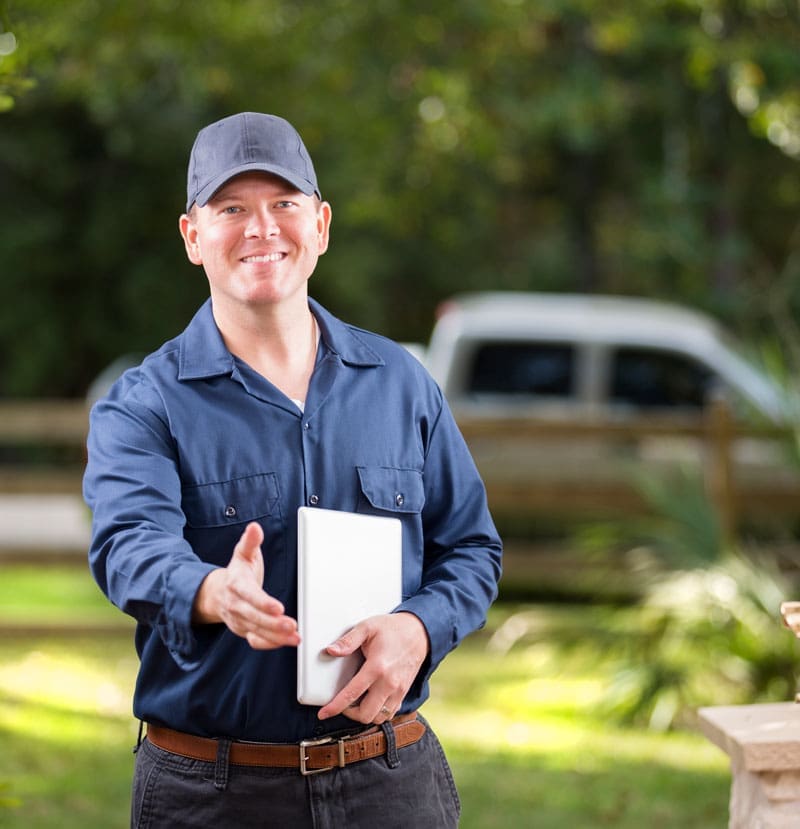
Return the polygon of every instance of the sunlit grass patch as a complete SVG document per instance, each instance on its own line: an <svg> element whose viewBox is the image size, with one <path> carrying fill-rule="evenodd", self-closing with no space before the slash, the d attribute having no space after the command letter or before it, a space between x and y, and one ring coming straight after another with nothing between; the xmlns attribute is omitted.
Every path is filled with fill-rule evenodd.
<svg viewBox="0 0 800 829"><path fill-rule="evenodd" d="M563 639L550 635L555 627L597 625L602 617L612 636L624 635L631 615L588 608L498 606L493 610L486 630L471 637L446 659L433 678L432 697L423 710L441 738L453 766L464 805L461 829L528 827L570 829L609 826L619 829L703 828L726 825L729 776L726 756L695 733L656 734L612 724L601 715L599 705L609 681L607 653L579 639L565 648ZM119 634L79 638L68 631L50 638L3 637L0 641L0 780L3 799L21 801L15 809L0 809L0 825L15 829L121 829L128 825L129 792L137 725L130 711L137 664L130 627ZM30 602L59 604L57 618L70 625L82 620L84 607L91 607L96 589L85 569L47 574L47 588ZM517 610L526 634L508 649L492 637ZM37 580L25 576L30 591ZM111 607L111 616L126 621Z"/></svg>
<svg viewBox="0 0 800 829"><path fill-rule="evenodd" d="M87 567L64 564L42 564L38 565L3 565L0 581L0 623L35 626L70 621L85 624L97 624L126 625L126 618L108 602L90 576Z"/></svg>
<svg viewBox="0 0 800 829"><path fill-rule="evenodd" d="M606 759L592 768L575 763L568 765L550 762L546 756L525 759L517 754L486 755L480 752L462 752L448 747L463 805L461 829L483 829L512 827L544 829L594 829L607 826L616 829L708 829L727 825L727 775L700 775L695 771L665 767L656 762L646 764Z"/></svg>
<svg viewBox="0 0 800 829"><path fill-rule="evenodd" d="M650 733L617 725L605 719L599 704L604 698L607 683L599 659L595 672L587 673L584 659L577 660L577 667L557 669L550 653L543 659L543 650L555 650L555 646L536 646L502 655L482 653L477 648L471 659L453 660L457 665L445 663L434 678L432 697L423 709L444 740L467 751L499 752L523 757L546 756L553 762L560 755L566 756L566 765L575 765L575 751L590 745L592 750L580 754L580 764L605 763L611 758L648 762L655 761L680 768L693 768L721 772L727 768L727 758L697 734L682 732L668 733L660 740Z"/></svg>
<svg viewBox="0 0 800 829"><path fill-rule="evenodd" d="M135 742L136 726L130 713L130 701L137 663L129 636L82 638L66 635L54 639L4 640L0 646L0 737L4 748L0 755L0 778L20 805L0 812L0 825L24 829L106 829L126 827L132 763L130 748Z"/></svg>
<svg viewBox="0 0 800 829"><path fill-rule="evenodd" d="M727 757L696 733L682 731L658 734L615 724L603 716L602 705L608 682L606 655L589 647L561 648L556 642L539 639L503 652L488 648L489 634L474 636L448 658L434 677L431 698L423 709L448 750L464 804L463 829L498 827L598 827L665 829L677 826L699 829L726 824L729 775ZM546 615L547 610L539 607L533 613ZM563 612L556 607L555 618Z"/></svg>
<svg viewBox="0 0 800 829"><path fill-rule="evenodd" d="M136 660L130 657L100 660L97 654L87 654L86 648L74 648L68 639L55 653L51 648L32 650L0 664L0 726L5 732L42 740L53 745L68 748L78 742L94 743L111 739L107 731L97 723L112 717L130 719L132 679L136 669Z"/></svg>

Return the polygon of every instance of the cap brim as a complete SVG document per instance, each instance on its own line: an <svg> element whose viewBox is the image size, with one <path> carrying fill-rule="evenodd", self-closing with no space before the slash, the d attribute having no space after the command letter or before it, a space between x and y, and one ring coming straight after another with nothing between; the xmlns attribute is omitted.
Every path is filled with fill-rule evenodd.
<svg viewBox="0 0 800 829"><path fill-rule="evenodd" d="M302 193L309 196L316 193L321 199L321 195L313 183L280 166L265 164L261 162L251 162L234 167L220 174L214 178L198 191L193 200L187 204L187 212L193 204L203 207L224 184L235 176L249 172L265 172L282 178Z"/></svg>

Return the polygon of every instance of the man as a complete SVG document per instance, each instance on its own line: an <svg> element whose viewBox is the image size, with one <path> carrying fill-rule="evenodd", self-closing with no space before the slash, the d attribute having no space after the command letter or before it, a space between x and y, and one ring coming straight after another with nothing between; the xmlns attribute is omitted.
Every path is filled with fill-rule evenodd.
<svg viewBox="0 0 800 829"><path fill-rule="evenodd" d="M484 487L438 388L413 356L385 338L344 324L308 297L307 283L328 244L332 207L322 200L312 161L292 125L273 115L239 113L200 130L190 155L186 212L178 221L189 260L205 269L211 294L184 332L124 375L92 411L84 492L94 516L90 562L95 578L113 603L137 619L136 644L141 662L133 710L148 732L137 748L131 825L143 827L449 827L458 822L458 798L446 760L431 730L415 712L428 695L428 679L442 659L464 636L483 624L499 578L501 546L486 506ZM296 700L296 511L301 506L392 516L403 522L403 602L391 613L364 619L326 650L334 658L361 651L364 665L340 692L319 709Z"/></svg>

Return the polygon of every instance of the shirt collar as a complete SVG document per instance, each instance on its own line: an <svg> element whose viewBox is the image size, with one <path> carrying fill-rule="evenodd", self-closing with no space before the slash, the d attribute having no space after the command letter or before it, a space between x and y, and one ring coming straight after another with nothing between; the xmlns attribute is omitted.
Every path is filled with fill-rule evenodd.
<svg viewBox="0 0 800 829"><path fill-rule="evenodd" d="M362 338L358 329L344 323L329 312L313 299L309 298L309 305L319 324L324 345L332 352L338 355L343 362L355 366L371 367L384 365L384 361Z"/></svg>
<svg viewBox="0 0 800 829"><path fill-rule="evenodd" d="M179 353L179 381L200 379L229 374L235 369L234 356L228 350L214 321L211 300L207 299L194 316L180 338ZM385 361L359 336L358 330L348 326L331 314L314 300L309 298L309 305L319 324L323 343L330 351L338 355L344 363L356 366L383 366Z"/></svg>
<svg viewBox="0 0 800 829"><path fill-rule="evenodd" d="M209 298L200 308L188 325L180 338L179 353L179 380L188 380L205 378L232 373L234 367L234 358L225 345L213 318L211 301Z"/></svg>

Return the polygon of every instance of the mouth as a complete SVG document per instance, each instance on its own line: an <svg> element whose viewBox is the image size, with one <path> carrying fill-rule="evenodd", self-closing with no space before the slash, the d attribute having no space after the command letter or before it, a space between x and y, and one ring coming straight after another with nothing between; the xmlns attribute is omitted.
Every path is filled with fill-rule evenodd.
<svg viewBox="0 0 800 829"><path fill-rule="evenodd" d="M276 252L274 253L259 255L255 255L243 257L240 261L247 264L257 264L278 262L285 258L286 254L282 252Z"/></svg>

